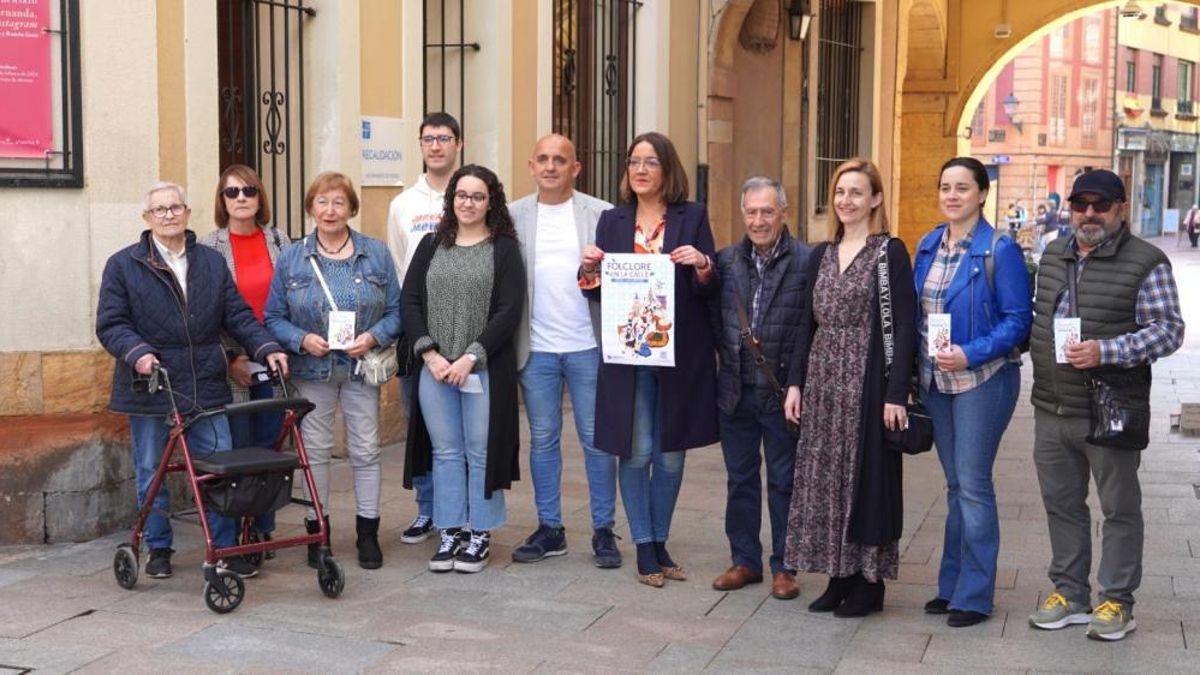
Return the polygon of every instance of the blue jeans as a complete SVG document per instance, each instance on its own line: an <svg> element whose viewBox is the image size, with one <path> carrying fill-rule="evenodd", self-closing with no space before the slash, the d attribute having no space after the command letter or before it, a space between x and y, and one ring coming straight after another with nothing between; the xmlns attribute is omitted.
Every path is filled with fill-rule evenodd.
<svg viewBox="0 0 1200 675"><path fill-rule="evenodd" d="M561 488L562 460L561 442L562 428L562 396L564 380L570 393L576 430L584 455L593 528L612 528L615 520L616 480L616 458L593 447L596 388L599 363L599 348L566 353L532 352L520 377L530 429L530 466L539 523L554 527L562 526Z"/></svg>
<svg viewBox="0 0 1200 675"><path fill-rule="evenodd" d="M138 504L140 510L159 465L168 440L170 428L165 415L129 415ZM232 441L227 419L222 415L198 422L187 431L186 440L193 457L201 457L210 453L232 450ZM144 540L148 549L168 549L172 547L173 535L169 521L170 499L165 479L157 493L144 527ZM236 520L207 513L207 520L214 547L229 547L236 543Z"/></svg>
<svg viewBox="0 0 1200 675"><path fill-rule="evenodd" d="M414 476L412 482L418 509L418 515L425 516L432 518L433 514L433 479L431 474L424 474L420 476ZM406 420L411 418L414 382L414 376L400 377L400 392L405 411Z"/></svg>
<svg viewBox="0 0 1200 675"><path fill-rule="evenodd" d="M421 367L419 393L422 413L433 448L433 480L437 487L433 505L433 521L437 528L468 527L473 530L490 531L503 525L506 518L504 490L496 490L486 499L486 478L489 414L488 372L479 372L483 393L462 393L459 388L436 381L427 368Z"/></svg>
<svg viewBox="0 0 1200 675"><path fill-rule="evenodd" d="M992 470L999 443L1013 413L1020 386L1020 370L1015 364L1007 364L984 383L967 392L956 394L942 394L932 385L922 398L933 420L935 445L947 480L947 512L943 551L938 580L938 597L948 600L951 609L988 614L992 613L999 546L999 525Z"/></svg>
<svg viewBox="0 0 1200 675"><path fill-rule="evenodd" d="M657 369L652 367L636 367L635 380L634 412L631 457L619 460L620 490L634 545L667 541L674 509L682 482L685 456L683 451L664 453L661 447L661 431L657 412L658 380Z"/></svg>
<svg viewBox="0 0 1200 675"><path fill-rule="evenodd" d="M732 415L720 414L720 427L722 450L727 471L727 500L725 530L730 543L732 563L761 572L763 551L760 537L762 506L761 458L765 456L768 492L767 503L771 529L772 552L770 558L770 572L775 573L786 570L783 563L788 513L791 500L796 448L796 440L789 434L782 409L771 413L761 413L756 388L752 385L743 388L741 396Z"/></svg>
<svg viewBox="0 0 1200 675"><path fill-rule="evenodd" d="M285 411L271 411L247 415L231 415L227 417L232 439L232 447L237 448L252 446L267 448L273 448L276 439L282 427ZM260 382L248 388L250 401L274 399L274 390L271 382ZM271 512L255 517L254 528L260 532L271 533L275 528L275 513Z"/></svg>

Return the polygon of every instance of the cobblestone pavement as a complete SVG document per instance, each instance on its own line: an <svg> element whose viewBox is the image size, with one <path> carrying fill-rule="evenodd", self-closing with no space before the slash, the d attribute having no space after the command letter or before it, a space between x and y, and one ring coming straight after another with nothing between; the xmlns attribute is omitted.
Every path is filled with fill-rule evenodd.
<svg viewBox="0 0 1200 675"><path fill-rule="evenodd" d="M1137 604L1138 631L1121 643L1087 641L1081 627L1046 633L1028 628L1026 617L1047 591L1048 537L1031 455L1033 430L1027 364L1021 402L1003 443L995 470L1002 534L996 612L990 620L972 628L952 629L920 609L934 594L945 507L940 469L933 454L906 459L903 555L899 582L888 584L884 612L864 619L845 620L807 613L806 606L823 588L823 579L802 575L802 596L791 602L771 599L767 584L727 593L711 590L710 581L729 564L723 529L724 473L718 447L691 451L671 542L673 555L689 570L690 580L658 590L636 584L629 541L621 542L628 563L620 570L599 570L590 565L590 530L581 453L566 418L564 501L571 554L530 565L511 564L510 551L537 526L529 480L523 480L508 494L509 524L495 533L492 564L480 575L432 574L425 567L435 544L402 545L398 533L415 512L411 494L401 488L402 448L386 449L383 533L385 567L363 571L354 562L351 482L345 462L335 467L332 505L335 552L341 555L348 577L344 594L334 601L323 597L300 549L285 549L248 583L245 601L233 614L218 616L204 607L198 526L176 522L176 575L165 581L142 578L132 592L117 587L111 571L112 551L127 533L76 545L0 548L0 671L164 672L276 671L571 671L588 672L713 671L860 672L959 671L994 672L1200 671L1200 440L1169 432L1169 416L1184 401L1200 402L1200 253L1162 243L1173 257L1190 329L1185 349L1155 365L1153 441L1141 464L1146 522L1145 573ZM303 512L294 505L280 513L281 531L299 531Z"/></svg>

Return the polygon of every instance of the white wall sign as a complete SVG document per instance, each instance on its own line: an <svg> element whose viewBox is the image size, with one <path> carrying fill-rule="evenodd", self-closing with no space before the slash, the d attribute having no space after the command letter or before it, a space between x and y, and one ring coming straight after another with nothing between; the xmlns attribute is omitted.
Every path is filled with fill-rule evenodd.
<svg viewBox="0 0 1200 675"><path fill-rule="evenodd" d="M403 184L403 171L404 122L403 118L370 116L363 116L361 126L362 186L399 186Z"/></svg>

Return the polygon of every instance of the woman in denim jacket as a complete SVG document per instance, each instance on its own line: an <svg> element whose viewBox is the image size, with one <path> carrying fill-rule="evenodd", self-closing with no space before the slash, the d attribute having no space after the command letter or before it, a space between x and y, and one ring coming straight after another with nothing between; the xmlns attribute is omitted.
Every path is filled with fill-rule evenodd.
<svg viewBox="0 0 1200 675"><path fill-rule="evenodd" d="M345 422L356 497L356 524L359 565L370 570L383 565L378 539L381 474L379 442L379 388L366 384L358 370L358 360L373 348L391 346L400 332L400 286L386 244L352 230L347 222L358 213L359 199L349 178L340 173L328 172L318 175L305 194L304 207L316 226L313 232L283 252L277 262L266 310L266 327L294 356L293 374L299 393L317 406L301 423L314 479L323 504L328 504L329 461L334 442L333 433L335 410L340 404ZM353 339L345 349L331 349L329 339L330 311L353 313ZM305 522L308 533L319 531L316 513L310 511ZM309 566L317 567L318 545L309 545Z"/></svg>
<svg viewBox="0 0 1200 675"><path fill-rule="evenodd" d="M1028 337L1032 321L1031 295L1022 250L1008 235L998 237L981 213L990 185L985 167L973 157L955 157L942 166L939 184L939 205L947 220L924 237L917 248L914 268L915 286L919 294L920 376L922 396L934 422L934 438L947 481L947 514L937 596L924 606L928 614L949 614L947 624L955 628L973 625L987 619L992 611L999 543L999 526L992 471L1000 439L1013 413L1020 386L1019 346ZM949 336L930 335L930 316L950 315ZM929 342L943 345L930 356Z"/></svg>

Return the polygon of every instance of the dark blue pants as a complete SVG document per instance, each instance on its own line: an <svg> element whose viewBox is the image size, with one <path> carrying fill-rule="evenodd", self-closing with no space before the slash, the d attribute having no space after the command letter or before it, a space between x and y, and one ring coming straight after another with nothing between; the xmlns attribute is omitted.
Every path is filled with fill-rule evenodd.
<svg viewBox="0 0 1200 675"><path fill-rule="evenodd" d="M282 427L285 411L271 411L247 415L228 415L233 447L238 448L253 446L267 448L271 448ZM250 400L261 400L274 398L274 392L271 382L256 383L249 388ZM269 534L275 530L275 513L271 512L255 517L255 530Z"/></svg>
<svg viewBox="0 0 1200 675"><path fill-rule="evenodd" d="M763 551L760 538L762 503L762 482L760 466L765 456L767 480L767 503L771 529L772 552L770 558L770 571L774 573L785 570L783 562L788 513L791 499L796 448L796 440L789 434L782 410L769 413L761 412L754 386L743 388L741 397L732 415L721 414L720 423L722 449L728 476L727 483L726 533L730 543L732 563L761 572Z"/></svg>

